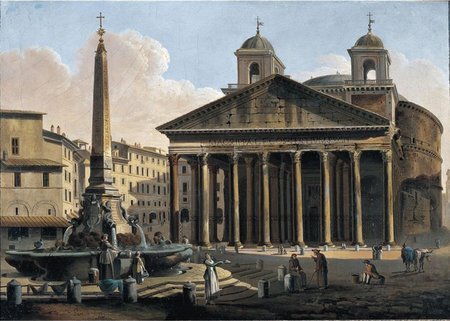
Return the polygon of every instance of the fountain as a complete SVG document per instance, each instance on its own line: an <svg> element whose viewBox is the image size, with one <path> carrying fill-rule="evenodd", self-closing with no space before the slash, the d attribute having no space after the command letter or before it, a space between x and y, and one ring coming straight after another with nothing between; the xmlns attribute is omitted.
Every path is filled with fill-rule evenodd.
<svg viewBox="0 0 450 321"><path fill-rule="evenodd" d="M148 246L142 229L137 218L128 214L122 203L121 196L117 188L113 185L110 119L108 89L108 78L106 52L102 36L105 32L102 26L100 14L99 41L95 57L92 139L89 185L83 195L79 217L71 220L70 225L64 233L63 240L52 249L48 250L6 251L5 261L23 274L35 276L45 280L59 280L68 279L74 276L82 280L87 280L89 268L99 268L102 264L102 251L106 251L105 243L115 254L111 261L112 278L126 277L130 273L133 251L140 251L147 270L151 273L171 268L188 259L192 254L192 245L164 243ZM118 238L127 239L130 234L133 226L139 234L139 244L119 244ZM106 237L102 238L106 234L112 243L105 241Z"/></svg>

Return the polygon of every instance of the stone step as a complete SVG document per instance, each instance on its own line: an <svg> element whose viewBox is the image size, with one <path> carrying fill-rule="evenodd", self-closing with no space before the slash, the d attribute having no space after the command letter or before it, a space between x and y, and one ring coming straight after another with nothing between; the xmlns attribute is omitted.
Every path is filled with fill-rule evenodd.
<svg viewBox="0 0 450 321"><path fill-rule="evenodd" d="M241 266L239 267L230 267L229 270L232 274L234 274L246 271L252 268L249 266L245 267Z"/></svg>
<svg viewBox="0 0 450 321"><path fill-rule="evenodd" d="M141 298L155 297L165 292L171 291L175 289L178 292L180 292L180 289L177 289L174 285L168 284L164 284L159 287L146 290L139 293L138 292L138 297Z"/></svg>
<svg viewBox="0 0 450 321"><path fill-rule="evenodd" d="M264 270L262 271L256 272L256 273L245 276L247 278L252 279L261 278L268 279L269 277L273 277L275 275L276 278L277 276L272 271Z"/></svg>

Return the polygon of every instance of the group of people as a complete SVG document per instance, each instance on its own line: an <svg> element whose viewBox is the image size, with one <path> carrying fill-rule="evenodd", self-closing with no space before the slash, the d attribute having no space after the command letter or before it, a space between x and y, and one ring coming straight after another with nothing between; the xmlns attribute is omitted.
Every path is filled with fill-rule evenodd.
<svg viewBox="0 0 450 321"><path fill-rule="evenodd" d="M321 253L319 249L313 249L314 256L311 256L315 263L315 269L312 277L316 276L317 284L320 289L326 289L328 286L328 268L327 261L325 255ZM306 274L301 266L297 254L293 253L289 261L289 271L290 275L294 278L295 282L295 287L299 289L304 289L307 287L307 283Z"/></svg>

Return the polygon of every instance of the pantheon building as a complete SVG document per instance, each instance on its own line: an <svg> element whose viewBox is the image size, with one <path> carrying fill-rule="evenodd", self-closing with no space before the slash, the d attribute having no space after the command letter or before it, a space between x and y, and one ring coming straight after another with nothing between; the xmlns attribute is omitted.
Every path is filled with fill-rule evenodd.
<svg viewBox="0 0 450 321"><path fill-rule="evenodd" d="M171 187L171 238L177 242L186 229L180 219L178 164L180 158L187 160L191 167L192 209L184 222L189 221L189 235L192 243L207 246L215 242L227 242L231 245L269 245L286 242L301 245L334 244L344 242L351 244L403 243L408 236L438 229L442 224L441 148L442 124L431 112L400 95L390 74L390 56L381 39L372 32L370 21L367 34L360 37L348 51L351 59L351 75L337 74L320 76L301 83L284 76L285 66L269 41L260 34L259 28L254 36L246 40L235 53L237 60L237 82L223 89L225 96L158 127L170 140L169 150ZM224 201L223 209L217 209L218 192Z"/></svg>

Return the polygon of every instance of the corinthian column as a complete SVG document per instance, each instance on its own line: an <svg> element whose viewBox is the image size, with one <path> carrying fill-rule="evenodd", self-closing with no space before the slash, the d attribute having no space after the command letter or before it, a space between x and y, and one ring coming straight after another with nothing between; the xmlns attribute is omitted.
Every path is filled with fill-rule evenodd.
<svg viewBox="0 0 450 321"><path fill-rule="evenodd" d="M322 152L323 168L323 176L324 174L323 180L324 184L323 193L323 198L324 214L323 218L324 228L324 243L328 245L332 245L331 238L331 196L330 169L329 152Z"/></svg>
<svg viewBox="0 0 450 321"><path fill-rule="evenodd" d="M253 200L254 202L253 193L253 157L245 157L246 171L246 206L247 224L247 228L246 233L247 231L246 243L253 243L253 230L254 225L253 214Z"/></svg>
<svg viewBox="0 0 450 321"><path fill-rule="evenodd" d="M209 154L208 153L201 155L202 179L201 189L202 195L202 214L200 228L200 245L210 247L209 234L209 204L210 200L209 189L209 175L208 164Z"/></svg>
<svg viewBox="0 0 450 321"><path fill-rule="evenodd" d="M361 151L357 149L353 154L353 160L354 182L354 186L355 208L355 243L360 245L364 244L363 238L362 217L362 212L361 189L360 166L360 161Z"/></svg>
<svg viewBox="0 0 450 321"><path fill-rule="evenodd" d="M270 154L267 152L265 152L260 155L261 159L262 170L263 178L263 200L262 223L262 227L263 241L261 245L272 246L270 238L270 201L269 178L269 168L268 163Z"/></svg>
<svg viewBox="0 0 450 321"><path fill-rule="evenodd" d="M387 231L386 240L389 244L393 245L395 243L394 228L394 221L393 198L393 184L392 161L392 150L385 150L383 154L383 159L386 165L385 166L387 182L386 183L387 187L386 191L387 211L386 219L387 223Z"/></svg>
<svg viewBox="0 0 450 321"><path fill-rule="evenodd" d="M169 155L170 173L170 184L171 188L170 197L170 213L171 217L170 226L171 240L174 242L179 242L179 228L180 224L179 209L179 190L178 167L178 163L179 155L175 154Z"/></svg>
<svg viewBox="0 0 450 321"><path fill-rule="evenodd" d="M197 244L199 240L198 230L199 223L198 200L198 162L194 161L189 161L191 172L191 239L193 244Z"/></svg>
<svg viewBox="0 0 450 321"><path fill-rule="evenodd" d="M304 241L303 224L303 212L302 187L301 164L301 157L302 151L296 151L293 156L295 176L295 233L294 244L303 246L305 245Z"/></svg>
<svg viewBox="0 0 450 321"><path fill-rule="evenodd" d="M233 197L233 240L232 245L242 246L240 239L240 226L239 203L239 174L238 170L239 166L239 153L234 153L231 158L232 165Z"/></svg>
<svg viewBox="0 0 450 321"><path fill-rule="evenodd" d="M286 164L284 161L284 155L282 155L281 158L281 163L279 171L279 190L278 188L279 194L279 212L280 230L281 234L280 239L281 243L285 242L287 238L286 235L286 223L285 200L285 170Z"/></svg>

